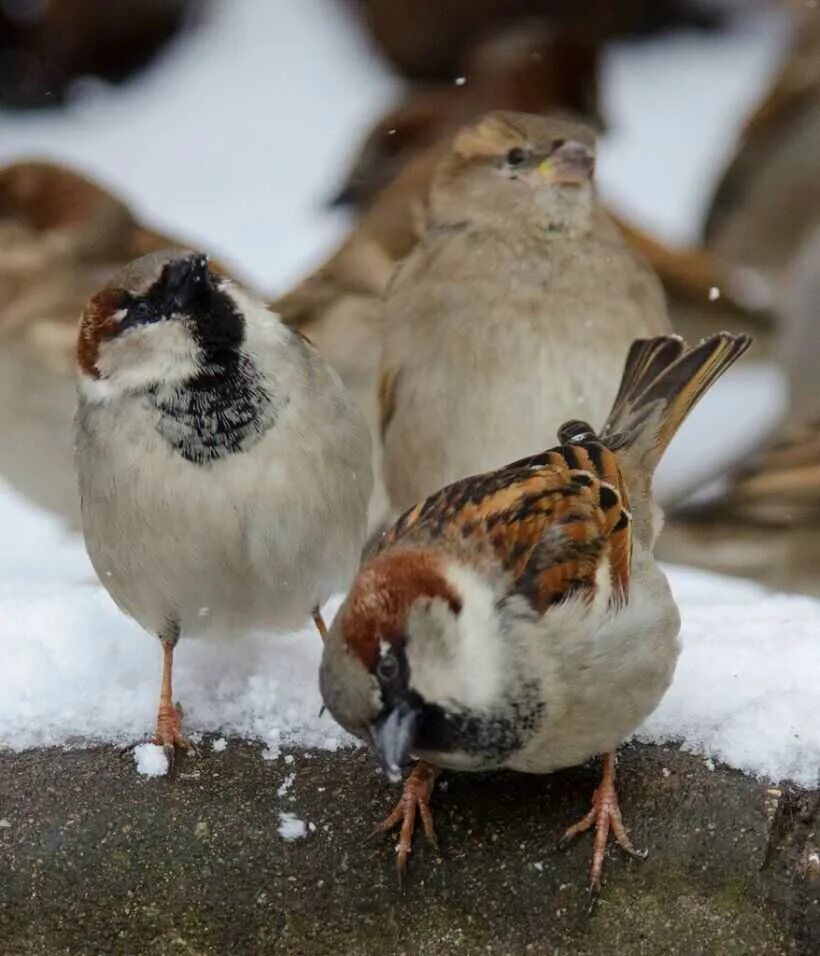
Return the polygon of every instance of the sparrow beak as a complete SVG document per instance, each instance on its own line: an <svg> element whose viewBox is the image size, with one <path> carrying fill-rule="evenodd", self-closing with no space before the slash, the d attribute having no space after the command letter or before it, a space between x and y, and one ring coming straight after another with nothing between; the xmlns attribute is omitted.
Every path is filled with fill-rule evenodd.
<svg viewBox="0 0 820 956"><path fill-rule="evenodd" d="M169 299L177 309L184 312L194 299L201 294L206 285L208 278L208 261L206 256L201 254L194 254L171 263L166 269L165 276L165 288Z"/></svg>
<svg viewBox="0 0 820 956"><path fill-rule="evenodd" d="M390 710L381 714L372 724L370 730L374 746L382 766L389 780L394 783L400 782L403 769L409 761L411 751L414 743L419 714L419 710L405 699L401 699Z"/></svg>
<svg viewBox="0 0 820 956"><path fill-rule="evenodd" d="M537 167L539 171L550 183L579 185L589 180L594 172L595 160L594 154L591 148L577 141L570 140L565 142Z"/></svg>

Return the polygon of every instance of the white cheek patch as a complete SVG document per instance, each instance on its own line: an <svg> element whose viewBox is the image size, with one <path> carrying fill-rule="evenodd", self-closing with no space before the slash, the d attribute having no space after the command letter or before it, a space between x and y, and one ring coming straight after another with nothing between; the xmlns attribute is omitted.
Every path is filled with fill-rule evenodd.
<svg viewBox="0 0 820 956"><path fill-rule="evenodd" d="M478 574L454 563L447 568L447 578L462 599L462 610L456 615L445 601L434 601L417 615L412 615L409 623L408 660L413 688L430 702L453 701L461 707L480 710L492 708L497 702L497 695L506 674L498 625L499 618L494 591Z"/></svg>
<svg viewBox="0 0 820 956"><path fill-rule="evenodd" d="M176 385L196 375L200 369L199 349L190 332L182 321L170 319L161 321L141 328L129 329L118 336L100 345L97 361L97 366L103 379L118 393L136 391L159 384Z"/></svg>
<svg viewBox="0 0 820 956"><path fill-rule="evenodd" d="M88 401L94 404L99 404L115 398L123 392L123 388L106 379L101 379L93 378L81 372L78 380L80 393Z"/></svg>

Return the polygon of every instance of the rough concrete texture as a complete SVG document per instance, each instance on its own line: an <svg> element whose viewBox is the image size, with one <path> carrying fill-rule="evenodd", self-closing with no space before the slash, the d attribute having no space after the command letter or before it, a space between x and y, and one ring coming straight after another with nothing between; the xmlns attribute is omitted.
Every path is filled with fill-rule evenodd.
<svg viewBox="0 0 820 956"><path fill-rule="evenodd" d="M390 809L397 793L377 774L368 753L297 754L293 763L263 761L258 747L233 741L225 752L181 759L176 781L137 778L132 764L109 749L67 752L56 750L0 756L0 951L6 956L42 954L229 954L237 953L348 954L534 953L539 954L766 954L820 952L820 868L815 863L819 794L767 787L727 768L708 769L703 760L668 748L629 746L622 752L619 770L623 812L636 844L651 851L645 864L627 858L614 848L607 856L604 893L595 912L589 916L586 877L591 845L584 837L562 854L552 849L563 828L586 810L599 771L595 764L543 778L507 774L446 776L432 801L445 861L419 839L403 892L397 882L392 842L385 838L368 839L374 823ZM280 809L316 825L303 840L286 844L277 833ZM290 772L296 778L286 795L276 793Z"/></svg>

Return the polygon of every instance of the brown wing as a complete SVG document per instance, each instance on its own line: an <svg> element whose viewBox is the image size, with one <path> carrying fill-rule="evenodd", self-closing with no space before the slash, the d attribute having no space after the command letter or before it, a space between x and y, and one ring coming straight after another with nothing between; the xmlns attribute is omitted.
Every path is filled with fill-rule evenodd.
<svg viewBox="0 0 820 956"><path fill-rule="evenodd" d="M454 482L404 514L380 541L379 550L400 543L431 543L437 540L482 562L496 562L511 576L516 592L523 594L540 613L570 595L581 592L593 597L597 573L605 559L609 558L615 600L622 601L627 597L631 548L629 518L616 483L607 482L598 472L592 457L579 468L574 461L576 446L563 446L495 471ZM616 482L620 481L613 455L604 450L613 459L601 462L604 469L612 468Z"/></svg>

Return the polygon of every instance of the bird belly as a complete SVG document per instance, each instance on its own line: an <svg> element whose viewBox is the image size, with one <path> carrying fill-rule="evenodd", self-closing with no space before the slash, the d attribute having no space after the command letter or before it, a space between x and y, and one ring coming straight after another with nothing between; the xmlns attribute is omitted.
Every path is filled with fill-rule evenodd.
<svg viewBox="0 0 820 956"><path fill-rule="evenodd" d="M564 767L576 765L600 753L612 751L635 731L657 706L671 682L680 648L679 640L680 618L662 573L653 565L640 581L634 581L629 604L617 613L606 613L595 627L560 608L548 613L543 640L552 642L556 652L549 656L533 655L532 665L541 669L541 684L545 705L544 718L525 745L505 762L507 768L526 772L544 773Z"/></svg>
<svg viewBox="0 0 820 956"><path fill-rule="evenodd" d="M338 475L334 492L319 477L321 448L305 452L292 440L281 454L236 454L207 466L182 460L158 435L143 430L129 437L126 420L123 428L96 430L93 438L80 430L78 442L87 444L79 459L85 539L96 572L116 603L148 631L161 634L175 621L184 635L224 638L253 629L287 630L305 623L312 607L346 584L355 571L365 530L366 496L341 491Z"/></svg>
<svg viewBox="0 0 820 956"><path fill-rule="evenodd" d="M641 328L628 303L599 300L580 301L522 283L509 288L503 309L498 305L470 316L468 335L458 316L442 320L434 336L396 355L397 365L403 369L398 380L395 408L384 441L384 470L391 503L396 511L403 511L450 482L504 465L553 444L558 428L569 419L580 418L601 427L615 398L627 349ZM589 347L597 339L601 347Z"/></svg>

